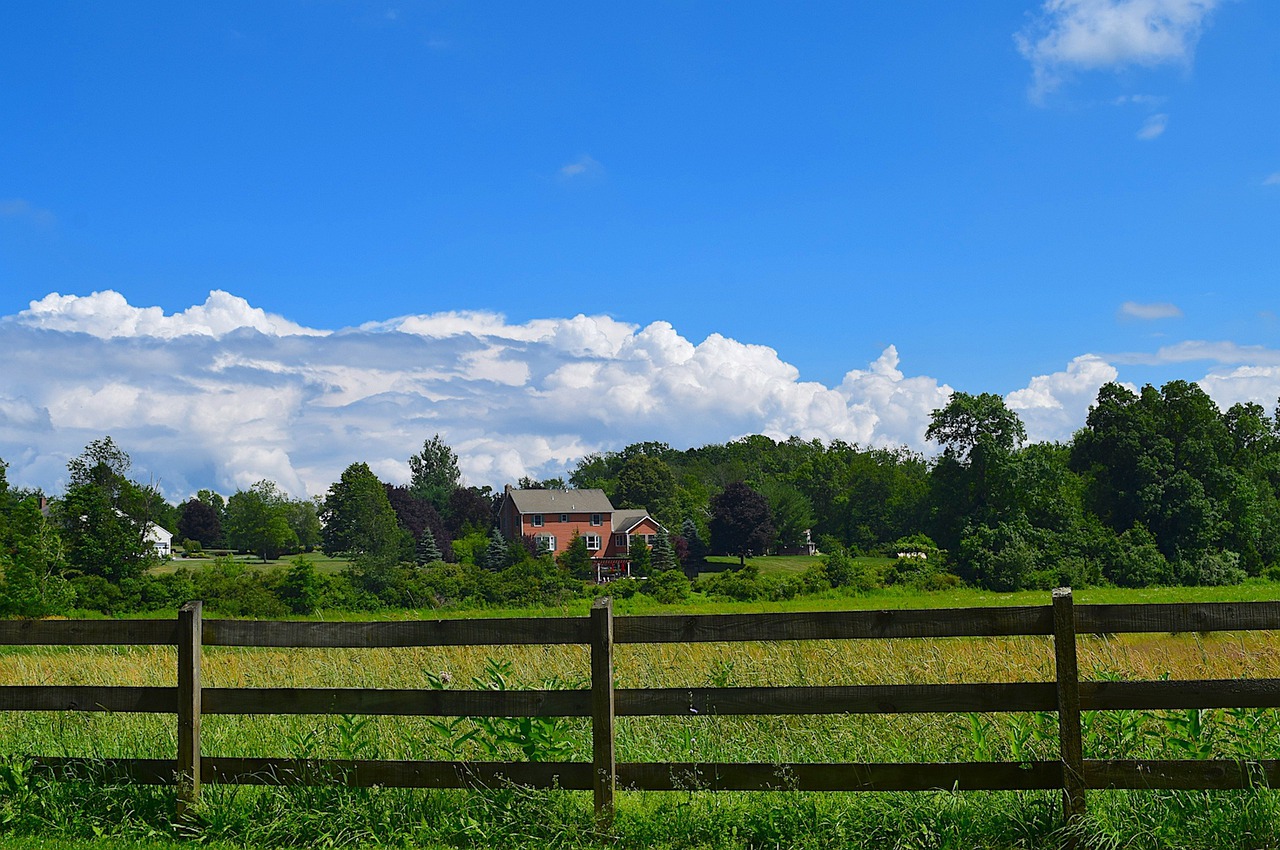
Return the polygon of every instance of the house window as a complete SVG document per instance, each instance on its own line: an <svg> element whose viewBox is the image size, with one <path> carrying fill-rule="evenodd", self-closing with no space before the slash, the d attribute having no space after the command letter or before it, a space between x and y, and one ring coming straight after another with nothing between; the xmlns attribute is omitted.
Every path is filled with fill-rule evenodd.
<svg viewBox="0 0 1280 850"><path fill-rule="evenodd" d="M563 513L559 515L559 523L568 523L570 519L570 515Z"/></svg>
<svg viewBox="0 0 1280 850"><path fill-rule="evenodd" d="M601 547L601 536L596 534L588 534L583 536L586 545L587 551L599 551Z"/></svg>
<svg viewBox="0 0 1280 850"><path fill-rule="evenodd" d="M533 514L531 520L531 525L534 527L544 527L544 518L542 514Z"/></svg>
<svg viewBox="0 0 1280 850"><path fill-rule="evenodd" d="M593 513L590 517L590 526L602 526L602 515L598 513Z"/></svg>
<svg viewBox="0 0 1280 850"><path fill-rule="evenodd" d="M623 552L627 552L629 549L629 537L625 534L614 534L614 546Z"/></svg>
<svg viewBox="0 0 1280 850"><path fill-rule="evenodd" d="M539 551L548 552L554 552L556 548L556 539L555 535L547 534L541 534L536 536L537 546Z"/></svg>
<svg viewBox="0 0 1280 850"><path fill-rule="evenodd" d="M647 545L646 535L640 534L635 534L631 536L638 544L642 544Z"/></svg>
<svg viewBox="0 0 1280 850"><path fill-rule="evenodd" d="M657 534L645 534L644 536L645 544L651 548L656 544Z"/></svg>

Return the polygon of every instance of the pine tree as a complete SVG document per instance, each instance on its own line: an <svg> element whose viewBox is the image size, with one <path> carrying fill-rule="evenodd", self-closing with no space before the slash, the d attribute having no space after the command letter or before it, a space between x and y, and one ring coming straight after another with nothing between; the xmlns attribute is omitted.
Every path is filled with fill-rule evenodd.
<svg viewBox="0 0 1280 850"><path fill-rule="evenodd" d="M706 543L702 538L696 524L692 518L687 518L682 522L681 533L686 540L688 547L688 560L690 565L700 565L705 562L708 551Z"/></svg>
<svg viewBox="0 0 1280 850"><path fill-rule="evenodd" d="M423 529L421 535L418 540L415 551L415 561L419 566L443 560L442 554L429 527Z"/></svg>
<svg viewBox="0 0 1280 850"><path fill-rule="evenodd" d="M669 537L666 533L659 533L656 537L651 556L651 569L654 574L671 570L679 569L679 565Z"/></svg>
<svg viewBox="0 0 1280 850"><path fill-rule="evenodd" d="M495 527L491 532L490 539L483 558L483 567L496 572L506 568L508 561L508 549L507 542Z"/></svg>

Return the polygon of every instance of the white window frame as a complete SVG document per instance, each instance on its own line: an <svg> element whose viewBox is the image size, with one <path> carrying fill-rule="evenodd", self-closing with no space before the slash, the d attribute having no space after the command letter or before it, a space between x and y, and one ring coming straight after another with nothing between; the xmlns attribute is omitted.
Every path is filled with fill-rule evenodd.
<svg viewBox="0 0 1280 850"><path fill-rule="evenodd" d="M602 546L601 536L597 534L587 534L583 536L588 551L599 551Z"/></svg>
<svg viewBox="0 0 1280 850"><path fill-rule="evenodd" d="M590 525L597 527L602 525L602 515L599 513L593 513L590 517Z"/></svg>
<svg viewBox="0 0 1280 850"><path fill-rule="evenodd" d="M623 552L629 552L629 536L624 533L614 534L614 546Z"/></svg>
<svg viewBox="0 0 1280 850"><path fill-rule="evenodd" d="M544 533L536 536L537 546L540 552L550 552L554 553L556 550L556 537L554 534Z"/></svg>
<svg viewBox="0 0 1280 850"><path fill-rule="evenodd" d="M531 514L531 526L537 528L544 527L544 514Z"/></svg>
<svg viewBox="0 0 1280 850"><path fill-rule="evenodd" d="M570 515L565 513L559 514L559 523L568 523L570 520Z"/></svg>

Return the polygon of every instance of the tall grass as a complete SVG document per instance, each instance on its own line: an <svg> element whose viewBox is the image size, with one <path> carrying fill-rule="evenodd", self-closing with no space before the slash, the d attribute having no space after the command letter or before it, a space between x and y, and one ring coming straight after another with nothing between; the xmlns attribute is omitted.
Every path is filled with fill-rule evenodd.
<svg viewBox="0 0 1280 850"><path fill-rule="evenodd" d="M129 714L0 713L0 838L35 837L226 841L255 846L488 846L625 847L1055 847L1063 839L1057 793L838 793L623 792L613 839L594 835L590 794L516 789L482 792L316 787L265 788L205 786L200 825L185 832L171 823L172 789L103 785L90 775L78 782L48 783L25 774L23 755L172 758L177 745L173 717ZM782 762L1026 760L1055 757L1057 742L1054 714L771 717L694 716L618 719L619 761ZM1052 645L1046 637L618 646L615 658L618 687L779 686L1053 680ZM589 662L585 647L452 647L401 649L251 649L212 647L204 650L203 675L208 687L476 687L500 678L508 687L585 686ZM427 718L252 717L206 716L203 741L206 755L416 759L525 759L531 747L516 728ZM1280 846L1280 798L1275 791L1244 792L1090 792L1087 831L1094 846L1258 848ZM1207 712L1094 712L1085 716L1085 757L1275 757L1280 754L1280 716L1270 711ZM1084 679L1280 677L1280 639L1264 633L1082 637L1078 654ZM13 684L174 685L176 658L171 648L25 648L0 651L0 683ZM587 721L562 718L541 731L559 748L554 758L585 761L591 756Z"/></svg>

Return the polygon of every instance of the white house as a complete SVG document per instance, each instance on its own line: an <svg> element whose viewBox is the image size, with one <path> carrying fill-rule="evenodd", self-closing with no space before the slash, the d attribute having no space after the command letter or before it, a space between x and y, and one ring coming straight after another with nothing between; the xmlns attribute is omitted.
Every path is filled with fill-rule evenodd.
<svg viewBox="0 0 1280 850"><path fill-rule="evenodd" d="M148 524L147 528L146 539L153 547L156 554L163 559L172 556L172 533L160 526L153 524Z"/></svg>

